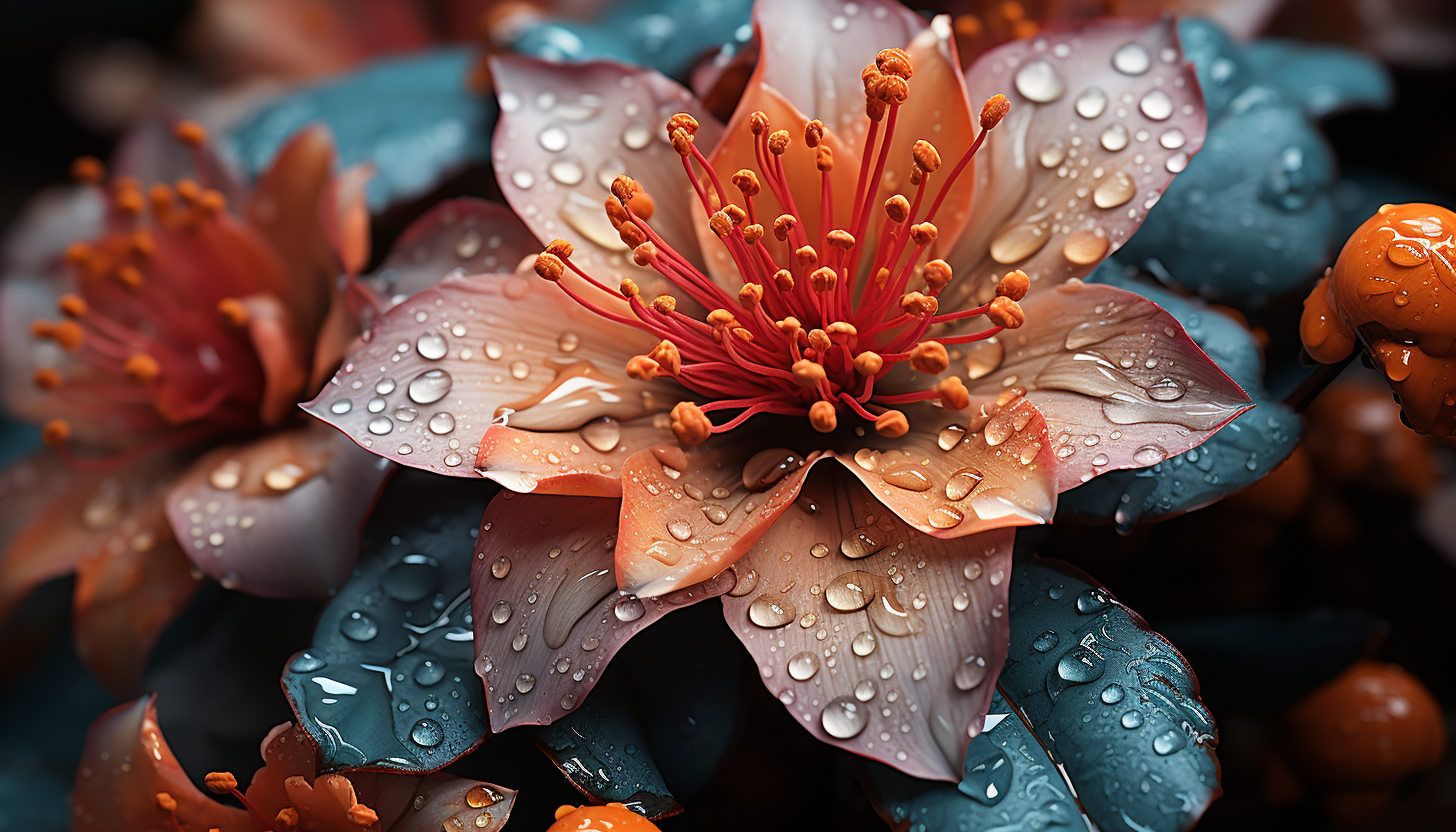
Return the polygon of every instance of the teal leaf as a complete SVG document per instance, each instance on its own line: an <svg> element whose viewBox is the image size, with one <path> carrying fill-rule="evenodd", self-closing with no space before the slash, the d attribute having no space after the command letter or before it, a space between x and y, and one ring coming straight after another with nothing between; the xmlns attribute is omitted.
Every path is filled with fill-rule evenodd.
<svg viewBox="0 0 1456 832"><path fill-rule="evenodd" d="M1032 557L1015 563L1010 590L1010 648L983 731L969 744L962 781L955 786L910 778L880 764L866 764L868 781L880 812L897 832L973 832L979 830L1099 829L1105 832L1181 832L1192 827L1220 791L1216 726L1198 697L1197 678L1178 651L1094 581L1066 563Z"/></svg>
<svg viewBox="0 0 1456 832"><path fill-rule="evenodd" d="M1251 44L1244 52L1244 59L1254 75L1264 83L1278 86L1300 103L1309 118L1318 119L1339 111L1354 108L1384 108L1392 103L1394 95L1393 83L1389 74L1380 63L1359 53L1340 48L1315 46L1282 39L1264 39Z"/></svg>
<svg viewBox="0 0 1456 832"><path fill-rule="evenodd" d="M711 0L707 2L675 3L662 0L626 0L610 5L599 18L588 22L559 18L549 18L522 28L509 46L512 51L554 61L578 61L609 59L656 68L669 75L680 75L707 52L718 48L732 37L740 41L748 39L751 0Z"/></svg>
<svg viewBox="0 0 1456 832"><path fill-rule="evenodd" d="M488 731L482 690L472 667L474 657L469 575L480 516L495 487L486 483L463 483L415 471L403 471L393 480L366 528L360 566L322 613L311 646L291 657L283 673L282 684L300 725L320 748L320 770L360 769L421 774L437 770L477 747Z"/></svg>

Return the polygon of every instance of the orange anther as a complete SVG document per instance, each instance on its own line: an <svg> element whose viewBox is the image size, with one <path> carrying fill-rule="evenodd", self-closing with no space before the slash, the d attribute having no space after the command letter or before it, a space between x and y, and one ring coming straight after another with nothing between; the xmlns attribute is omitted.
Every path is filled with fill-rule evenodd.
<svg viewBox="0 0 1456 832"><path fill-rule="evenodd" d="M713 213L709 218L709 225L711 230L720 238L728 236L731 232L733 227L732 219L725 212L720 210Z"/></svg>
<svg viewBox="0 0 1456 832"><path fill-rule="evenodd" d="M574 246L568 241L560 238L554 240L545 247L544 252L552 254L563 260L570 258L574 252Z"/></svg>
<svg viewBox="0 0 1456 832"><path fill-rule="evenodd" d="M795 250L795 256L798 263L802 268L807 268L817 263L818 259L816 250L811 245L804 245Z"/></svg>
<svg viewBox="0 0 1456 832"><path fill-rule="evenodd" d="M949 363L948 353L943 345L933 339L917 343L908 354L911 367L920 372L933 375L945 371Z"/></svg>
<svg viewBox="0 0 1456 832"><path fill-rule="evenodd" d="M838 275L834 269L827 267L820 267L812 272L809 277L811 286L816 292L826 293L833 291L837 285Z"/></svg>
<svg viewBox="0 0 1456 832"><path fill-rule="evenodd" d="M356 804L348 809L346 813L349 820L354 824L361 827L368 827L378 823L379 817L373 809L363 804Z"/></svg>
<svg viewBox="0 0 1456 832"><path fill-rule="evenodd" d="M63 255L65 261L75 266L81 267L90 263L93 255L93 250L87 242L81 241L75 241L66 246Z"/></svg>
<svg viewBox="0 0 1456 832"><path fill-rule="evenodd" d="M558 256L544 252L537 256L534 265L534 270L539 277L552 282L558 282L565 274L565 265Z"/></svg>
<svg viewBox="0 0 1456 832"><path fill-rule="evenodd" d="M612 195L625 205L636 194L639 189L638 183L631 177L624 174L615 177L612 182L610 188Z"/></svg>
<svg viewBox="0 0 1456 832"><path fill-rule="evenodd" d="M924 266L922 275L930 289L937 293L945 287L953 278L953 271L950 265L942 259L937 259L929 262Z"/></svg>
<svg viewBox="0 0 1456 832"><path fill-rule="evenodd" d="M874 64L864 66L861 77L864 87L864 92L868 95L873 88L877 85L882 74Z"/></svg>
<svg viewBox="0 0 1456 832"><path fill-rule="evenodd" d="M775 237L780 241L786 241L788 237L797 225L798 221L796 217L790 214L782 214L775 219L773 223L773 229Z"/></svg>
<svg viewBox="0 0 1456 832"><path fill-rule="evenodd" d="M911 225L910 229L911 237L918 246L927 246L937 238L938 234L938 229L933 223L927 222Z"/></svg>
<svg viewBox="0 0 1456 832"><path fill-rule="evenodd" d="M760 135L769 128L770 122L767 114L760 110L750 113L749 119L749 123L751 130L755 136Z"/></svg>
<svg viewBox="0 0 1456 832"><path fill-rule="evenodd" d="M934 315L938 310L938 300L934 297L918 292L910 292L903 296L900 305L902 310L905 314L920 317Z"/></svg>
<svg viewBox="0 0 1456 832"><path fill-rule="evenodd" d="M100 183L105 177L106 172L104 164L97 158L90 156L80 156L73 161L71 168L71 176L79 184L94 185Z"/></svg>
<svg viewBox="0 0 1456 832"><path fill-rule="evenodd" d="M823 123L818 119L814 119L805 123L804 133L804 137L806 145L811 148L817 148L822 141L825 133L825 129Z"/></svg>
<svg viewBox="0 0 1456 832"><path fill-rule="evenodd" d="M697 120L689 114L680 112L671 117L668 121L666 127L669 137L674 130L681 129L691 135L695 134L699 128L699 124Z"/></svg>
<svg viewBox="0 0 1456 832"><path fill-rule="evenodd" d="M827 401L821 400L810 406L808 415L810 423L815 430L822 433L831 433L837 428L837 416L836 407Z"/></svg>
<svg viewBox="0 0 1456 832"><path fill-rule="evenodd" d="M723 207L722 212L728 216L735 225L740 225L747 219L747 215L744 209L737 205L731 203Z"/></svg>
<svg viewBox="0 0 1456 832"><path fill-rule="evenodd" d="M624 297L630 298L640 296L640 289L637 283L630 278L625 278L620 282L619 291Z"/></svg>
<svg viewBox="0 0 1456 832"><path fill-rule="evenodd" d="M885 201L884 208L887 216L891 222L898 223L902 223L909 217L910 205L908 199L902 195L896 194Z"/></svg>
<svg viewBox="0 0 1456 832"><path fill-rule="evenodd" d="M48 446L57 447L68 441L72 434L72 428L66 420L57 418L47 421L43 426L41 432L42 441ZM170 797L160 792L158 796L159 806L163 796Z"/></svg>
<svg viewBox="0 0 1456 832"><path fill-rule="evenodd" d="M775 272L773 276L773 280L776 287L782 292L789 292L793 290L795 283L791 273L785 269L780 269Z"/></svg>
<svg viewBox="0 0 1456 832"><path fill-rule="evenodd" d="M628 202L626 207L640 220L645 221L651 219L655 211L655 204L651 195L639 186L639 189Z"/></svg>
<svg viewBox="0 0 1456 832"><path fill-rule="evenodd" d="M827 145L821 145L815 149L816 155L816 167L820 172L825 173L832 171L834 166L834 158L831 148Z"/></svg>
<svg viewBox="0 0 1456 832"><path fill-rule="evenodd" d="M883 365L883 359L878 353L871 351L864 351L855 357L853 363L856 372L863 376L869 377L879 373Z"/></svg>
<svg viewBox="0 0 1456 832"><path fill-rule="evenodd" d="M66 351L74 351L78 349L84 344L85 334L79 324L69 320L59 322L55 324L50 334Z"/></svg>
<svg viewBox="0 0 1456 832"><path fill-rule="evenodd" d="M207 139L207 130L196 122L188 120L178 121L173 130L174 137L182 143L195 148L201 146Z"/></svg>
<svg viewBox="0 0 1456 832"><path fill-rule="evenodd" d="M998 296L1006 297L1014 301L1018 301L1025 297L1029 289L1029 276L1022 270L1018 269L1008 273L999 281L995 291Z"/></svg>
<svg viewBox="0 0 1456 832"><path fill-rule="evenodd" d="M663 340L649 353L649 357L655 361L669 374L676 375L681 371L682 363L680 352L673 342L669 340Z"/></svg>
<svg viewBox="0 0 1456 832"><path fill-rule="evenodd" d="M732 175L731 180L735 187L747 196L753 196L758 195L761 191L761 186L757 176L753 171L746 169L740 169Z"/></svg>
<svg viewBox="0 0 1456 832"><path fill-rule="evenodd" d="M647 236L634 222L628 221L622 223L617 230L621 241L630 248L634 248L650 241Z"/></svg>
<svg viewBox="0 0 1456 832"><path fill-rule="evenodd" d="M155 242L151 234L143 230L137 230L131 235L130 244L130 248L133 254L143 258L149 257L155 252Z"/></svg>
<svg viewBox="0 0 1456 832"><path fill-rule="evenodd" d="M142 273L134 266L126 264L117 267L115 274L116 279L126 288L130 290L135 291L143 285L144 279Z"/></svg>
<svg viewBox="0 0 1456 832"><path fill-rule="evenodd" d="M913 75L913 67L909 55L905 50L897 48L883 49L877 55L875 61L876 68L882 73L898 77L902 79L910 79Z"/></svg>
<svg viewBox="0 0 1456 832"><path fill-rule="evenodd" d="M996 127L1010 110L1009 100L1002 94L997 94L986 101L980 115L980 125L984 131Z"/></svg>
<svg viewBox="0 0 1456 832"><path fill-rule="evenodd" d="M934 173L941 165L941 158L936 148L929 142L922 139L915 142L912 148L912 158L917 167L927 173Z"/></svg>
<svg viewBox="0 0 1456 832"><path fill-rule="evenodd" d="M135 384L142 385L148 384L160 376L161 370L159 362L151 355L144 353L136 353L129 357L124 364L124 371L130 381Z"/></svg>
<svg viewBox="0 0 1456 832"><path fill-rule="evenodd" d="M751 246L756 245L763 237L765 233L764 227L760 224L755 223L743 226L742 231L744 235L746 243Z"/></svg>
<svg viewBox="0 0 1456 832"><path fill-rule="evenodd" d="M220 191L209 189L203 192L199 200L199 207L210 216L217 216L223 213L226 209L226 197Z"/></svg>
<svg viewBox="0 0 1456 832"><path fill-rule="evenodd" d="M88 307L84 299L77 295L68 293L61 296L58 302L58 307L60 312L70 318L79 318L85 315L88 310Z"/></svg>
<svg viewBox="0 0 1456 832"><path fill-rule="evenodd" d="M207 788L214 793L221 794L228 793L237 787L237 778L229 772L210 772L205 775L204 782Z"/></svg>
<svg viewBox="0 0 1456 832"><path fill-rule="evenodd" d="M275 817L275 820L280 827L287 832L297 829L300 821L300 817L296 808L290 806L280 810Z"/></svg>
<svg viewBox="0 0 1456 832"><path fill-rule="evenodd" d="M885 104L902 104L908 99L909 89L908 82L904 79L897 76L886 75L881 78L873 91L876 98Z"/></svg>
<svg viewBox="0 0 1456 832"><path fill-rule="evenodd" d="M848 232L842 229L832 229L827 236L827 240L830 245L847 251L855 245L855 238Z"/></svg>
<svg viewBox="0 0 1456 832"><path fill-rule="evenodd" d="M613 197L609 197L605 202L604 207L609 219L614 229L618 229L623 222L629 221L630 217L625 207Z"/></svg>
<svg viewBox="0 0 1456 832"><path fill-rule="evenodd" d="M767 140L768 149L775 155L783 155L786 151L791 141L790 134L785 130L779 130L772 133Z"/></svg>
<svg viewBox="0 0 1456 832"><path fill-rule="evenodd" d="M738 295L738 300L743 309L750 311L758 307L762 301L763 291L763 287L757 284L744 284L739 290Z"/></svg>
<svg viewBox="0 0 1456 832"><path fill-rule="evenodd" d="M644 242L633 248L633 260L638 266L647 267L652 267L657 260L659 252L656 246L650 242Z"/></svg>
<svg viewBox="0 0 1456 832"><path fill-rule="evenodd" d="M890 438L897 438L906 434L909 428L908 421L903 413L897 410L887 410L875 419L875 429L878 434Z"/></svg>
<svg viewBox="0 0 1456 832"><path fill-rule="evenodd" d="M969 394L962 380L957 376L949 376L937 384L936 390L944 407L954 410L964 410L969 406L970 402Z"/></svg>
<svg viewBox="0 0 1456 832"><path fill-rule="evenodd" d="M217 311L221 319L226 323L236 328L240 328L246 325L250 319L246 308L242 302L235 298L223 298L218 302Z"/></svg>
<svg viewBox="0 0 1456 832"><path fill-rule="evenodd" d="M712 424L704 412L694 403L682 400L670 411L671 428L678 441L685 446L694 446L702 444L711 436Z"/></svg>
<svg viewBox="0 0 1456 832"><path fill-rule="evenodd" d="M629 378L636 380L651 380L660 375L660 364L646 355L637 355L629 359L625 366L625 370Z"/></svg>
<svg viewBox="0 0 1456 832"><path fill-rule="evenodd" d="M822 365L807 359L802 359L795 362L790 369L796 384L806 389L812 389L827 378L826 373Z"/></svg>
<svg viewBox="0 0 1456 832"><path fill-rule="evenodd" d="M675 151L681 156L685 157L691 154L694 142L694 136L686 131L681 129L677 129L671 132L671 143Z"/></svg>
<svg viewBox="0 0 1456 832"><path fill-rule="evenodd" d="M200 199L202 191L199 185L194 181L187 179L181 179L176 182L175 187L176 192L179 198L189 203L195 203Z"/></svg>
<svg viewBox="0 0 1456 832"><path fill-rule="evenodd" d="M177 808L177 804L174 798L168 792L159 792L155 794L155 801L158 808L164 812L175 812Z"/></svg>
<svg viewBox="0 0 1456 832"><path fill-rule="evenodd" d="M676 307L676 300L674 296L664 294L654 298L651 305L658 313L667 314L675 311Z"/></svg>
<svg viewBox="0 0 1456 832"><path fill-rule="evenodd" d="M145 207L145 200L140 190L134 188L118 189L114 196L113 203L118 210L126 214L133 216L139 215Z"/></svg>
<svg viewBox="0 0 1456 832"><path fill-rule="evenodd" d="M47 367L43 367L35 370L33 377L33 381L36 386L43 390L53 390L60 386L63 382L63 378L57 370Z"/></svg>
<svg viewBox="0 0 1456 832"><path fill-rule="evenodd" d="M737 326L738 322L735 315L729 310L720 308L710 311L705 319L708 324L716 328L729 328Z"/></svg>
<svg viewBox="0 0 1456 832"><path fill-rule="evenodd" d="M167 216L173 206L174 193L170 187L163 183L156 183L148 190L148 199L153 214L160 218Z"/></svg>
<svg viewBox="0 0 1456 832"><path fill-rule="evenodd" d="M830 349L832 342L828 334L825 330L818 328L814 328L808 331L808 342L811 348L822 355Z"/></svg>
<svg viewBox="0 0 1456 832"><path fill-rule="evenodd" d="M1005 296L997 296L991 303L986 313L987 317L996 325L1008 329L1014 329L1019 327L1025 322L1025 313L1017 302Z"/></svg>

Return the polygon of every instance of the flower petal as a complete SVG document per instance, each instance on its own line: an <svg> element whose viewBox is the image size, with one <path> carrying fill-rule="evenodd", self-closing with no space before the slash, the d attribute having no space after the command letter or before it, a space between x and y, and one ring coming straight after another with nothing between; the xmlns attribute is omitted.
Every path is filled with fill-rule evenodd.
<svg viewBox="0 0 1456 832"><path fill-rule="evenodd" d="M293 656L280 681L300 724L320 750L323 770L365 769L417 774L442 768L475 748L486 735L485 715L470 667L474 654L471 643L468 567L481 506L493 487L484 482L461 483L410 470L396 479L364 532L364 560L322 613L308 649Z"/></svg>
<svg viewBox="0 0 1456 832"><path fill-rule="evenodd" d="M375 294L382 311L417 293L434 286L447 274L479 274L512 273L528 258L540 253L541 247L524 224L511 210L500 204L472 198L460 198L438 202L403 231L378 269L359 280Z"/></svg>
<svg viewBox="0 0 1456 832"><path fill-rule="evenodd" d="M166 502L168 516L179 540L197 568L229 588L269 597L323 597L344 584L358 558L357 532L389 470L387 463L361 451L323 426L307 425L270 434L250 444L219 448L200 458L171 489Z"/></svg>
<svg viewBox="0 0 1456 832"><path fill-rule="evenodd" d="M478 673L486 682L492 730L497 732L516 725L546 724L571 712L596 683L607 663L632 635L674 609L724 593L731 585L731 576L724 576L657 598L642 598L618 591L613 572L613 545L617 535L619 504L616 500L503 493L491 502L484 515L471 574Z"/></svg>
<svg viewBox="0 0 1456 832"><path fill-rule="evenodd" d="M43 582L71 573L89 538L120 517L119 510L108 510L127 489L121 482L71 470L47 449L18 460L0 472L0 503L7 507L0 519L0 622L6 621L15 607Z"/></svg>
<svg viewBox="0 0 1456 832"><path fill-rule="evenodd" d="M1006 529L951 543L928 537L887 511L859 484L832 469L807 484L800 501L811 501L816 510L781 520L735 568L739 580L724 602L726 619L755 659L764 682L808 730L823 741L888 764L916 777L956 781L969 739L979 732L1006 651L1007 625L1005 610L1013 532Z"/></svg>
<svg viewBox="0 0 1456 832"><path fill-rule="evenodd" d="M976 396L967 411L959 412L929 405L905 409L911 429L905 436L896 439L870 434L862 438L842 433L836 452L837 459L905 523L936 538L955 538L1003 527L1049 522L1056 505L1057 465L1051 453L1047 423L1037 408L1023 396L1001 405L985 396Z"/></svg>
<svg viewBox="0 0 1456 832"><path fill-rule="evenodd" d="M73 606L76 648L81 660L109 689L124 695L136 692L151 650L165 627L187 605L201 584L169 527L159 494L139 506L105 533L91 537L76 564L77 577Z"/></svg>
<svg viewBox="0 0 1456 832"><path fill-rule="evenodd" d="M481 440L476 465L476 472L519 492L605 497L621 497L620 470L631 455L650 447L674 440L662 413L621 422L609 417L598 418L574 431L527 431L500 425L492 425Z"/></svg>
<svg viewBox="0 0 1456 832"><path fill-rule="evenodd" d="M622 469L622 497L615 560L617 587L642 597L654 597L697 584L719 574L745 554L794 501L808 471L821 455L772 446L766 434L740 427L729 440L685 450L674 443L638 452L628 459Z"/></svg>
<svg viewBox="0 0 1456 832"><path fill-rule="evenodd" d="M1178 171L1202 144L1207 120L1193 68L1183 61L1172 18L1150 24L1110 19L1073 31L1010 43L982 55L966 74L971 102L981 102L998 93L1011 99L1011 111L987 139L977 158L974 202L966 231L945 256L958 274L941 298L942 308L959 306L968 299L987 299L1000 276L1012 268L1023 268L1036 284L1050 285L1084 274L1128 239Z"/></svg>
<svg viewBox="0 0 1456 832"><path fill-rule="evenodd" d="M75 783L71 828L77 832L110 832L117 829L163 829L169 822L169 815L157 807L156 794L166 792L177 802L176 818L187 829L219 828L225 832L244 832L253 826L246 812L214 802L195 787L177 761L161 733L153 695L111 709L96 720L89 731Z"/></svg>
<svg viewBox="0 0 1456 832"><path fill-rule="evenodd" d="M1026 324L983 343L960 359L981 390L1021 386L1045 416L1055 452L1058 491L1069 489L1105 471L1152 465L1193 448L1252 405L1247 395L1200 350L1173 316L1139 295L1112 287L1072 282L1050 288L1038 286L1023 302Z"/></svg>
<svg viewBox="0 0 1456 832"><path fill-rule="evenodd" d="M537 430L571 430L603 416L626 420L641 416L653 409L643 396L653 385L626 379L624 366L631 354L648 352L656 341L598 317L545 280L511 275L450 276L389 310L375 323L370 339L357 344L338 374L304 410L343 431L366 449L408 466L456 476L475 476L469 462L478 452L477 440L493 422Z"/></svg>
<svg viewBox="0 0 1456 832"><path fill-rule="evenodd" d="M654 200L651 228L687 258L701 267L691 223L696 202L678 156L666 139L665 121L677 111L692 112L701 124L696 138L702 148L714 146L721 128L689 91L656 72L603 61L562 66L522 57L496 57L490 62L502 109L493 155L503 194L543 243L564 237L576 246L575 263L611 287L630 276L651 296L662 283L655 272L633 265L603 209L614 176L630 174Z"/></svg>
<svg viewBox="0 0 1456 832"><path fill-rule="evenodd" d="M332 137L325 128L315 125L303 129L283 146L269 168L260 178L249 202L247 214L250 224L268 242L288 271L289 282L279 290L302 330L312 332L324 318L335 291L336 261L324 229L320 211L331 183L334 148Z"/></svg>

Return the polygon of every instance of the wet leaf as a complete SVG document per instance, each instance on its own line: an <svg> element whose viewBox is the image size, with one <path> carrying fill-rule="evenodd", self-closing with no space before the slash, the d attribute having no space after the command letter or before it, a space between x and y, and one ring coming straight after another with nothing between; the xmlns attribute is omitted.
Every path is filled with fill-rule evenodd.
<svg viewBox="0 0 1456 832"><path fill-rule="evenodd" d="M561 18L545 18L519 28L507 45L511 51L554 61L579 61L604 58L655 67L669 74L681 73L708 50L718 47L728 34L747 26L752 0L722 0L713 3L687 4L654 0L626 0L608 5L600 17L586 22Z"/></svg>
<svg viewBox="0 0 1456 832"><path fill-rule="evenodd" d="M323 123L334 133L341 168L367 161L375 166L376 175L367 188L370 207L376 212L394 202L429 191L455 169L487 158L495 107L468 88L467 78L476 56L468 49L449 49L375 63L358 72L269 101L251 113L225 137L231 151L241 159L245 170L254 177L263 171L286 140L306 124Z"/></svg>
<svg viewBox="0 0 1456 832"><path fill-rule="evenodd" d="M1213 361L1247 392L1256 407L1234 419L1197 448L1172 456L1148 468L1114 471L1061 495L1058 516L1112 522L1122 531L1130 531L1139 521L1160 519L1202 507L1249 486L1273 470L1293 452L1303 433L1302 421L1297 413L1269 395L1263 387L1263 355L1254 335L1233 320L1196 300L1185 299L1165 290L1130 279L1115 264L1102 267L1092 278L1142 294L1173 316Z"/></svg>
<svg viewBox="0 0 1456 832"><path fill-rule="evenodd" d="M1279 86L1298 100L1309 117L1320 118L1350 108L1381 108L1391 105L1394 96L1393 83L1389 73L1378 61L1352 50L1303 44L1295 41L1271 38L1255 42L1245 50L1244 57L1255 76L1264 82Z"/></svg>
<svg viewBox="0 0 1456 832"><path fill-rule="evenodd" d="M971 742L965 758L963 779L956 788L913 780L880 765L867 770L881 814L898 830L1095 828L1111 832L1177 832L1191 828L1219 792L1215 723L1198 698L1197 678L1177 650L1090 578L1062 562L1032 558L1014 565L1010 593L1011 636L1009 653L984 731Z"/></svg>
<svg viewBox="0 0 1456 832"><path fill-rule="evenodd" d="M292 656L283 674L283 685L300 723L321 750L321 770L356 769L418 773L437 770L473 749L488 732L481 691L472 668L473 648L469 571L480 514L492 489L488 484L467 485L416 472L404 472L393 483L365 531L363 562L321 615L311 648Z"/></svg>

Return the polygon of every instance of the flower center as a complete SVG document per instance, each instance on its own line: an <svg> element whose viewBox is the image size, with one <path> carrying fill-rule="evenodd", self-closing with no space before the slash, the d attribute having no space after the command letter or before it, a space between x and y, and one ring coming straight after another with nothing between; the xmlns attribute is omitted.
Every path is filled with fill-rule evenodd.
<svg viewBox="0 0 1456 832"><path fill-rule="evenodd" d="M175 128L175 138L194 149L199 181L183 179L172 185L157 183L144 193L140 182L128 176L108 179L100 161L84 156L72 168L77 179L102 191L106 201L105 229L97 239L72 243L63 256L75 279L76 291L59 299L59 320L38 319L30 325L35 339L57 343L71 358L59 367L42 367L34 373L34 384L53 395L58 410L72 416L93 416L127 435L153 435L144 450L180 445L217 432L256 427L266 377L248 332L254 307L250 296L267 287L285 285L282 268L266 242L229 213L223 193L207 188L200 149L206 135L198 125L183 121ZM45 441L59 447L72 434L69 421L53 418L44 428Z"/></svg>
<svg viewBox="0 0 1456 832"><path fill-rule="evenodd" d="M662 341L649 353L631 358L626 371L636 380L670 376L705 401L681 401L672 411L672 428L681 443L694 446L761 413L806 417L818 432L834 431L843 412L872 423L879 434L897 438L908 431L908 421L897 406L927 400L958 410L969 406L969 394L958 376L947 376L929 389L906 393L877 392L876 386L899 362L928 375L940 375L949 365L946 347L986 339L1025 320L1018 302L1028 289L1028 277L1018 269L1002 279L991 303L941 314L938 298L954 275L949 264L940 259L919 263L939 234L933 220L957 178L1010 106L1001 94L987 101L980 115L981 132L929 201L930 184L942 162L933 144L922 139L913 145L912 198L896 193L882 204L885 219L872 246L867 238L900 109L908 98L912 66L904 50L886 48L862 74L869 125L849 216L834 217L834 160L820 120L803 125L803 142L813 150L821 188L820 228L808 228L792 194L784 161L792 136L787 130L774 130L761 110L748 116L759 170L737 170L729 180L742 197L742 207L730 202L717 172L694 144L697 120L681 112L667 122L667 132L713 230L731 257L742 283L734 296L698 270L650 228L651 200L631 177L617 176L605 210L638 265L652 268L709 312L702 321L680 313L676 296L662 295L645 303L630 278L614 290L589 275L571 261L572 246L557 239L535 261L536 274L555 282L580 304L609 319L650 332ZM630 304L632 318L606 310L560 282L568 267L598 289ZM979 332L927 340L930 326L985 314L995 326ZM776 258L763 239L770 231L789 253ZM765 210L764 186L779 212L771 220ZM717 423L708 414L733 414ZM924 287L910 290L916 276Z"/></svg>

